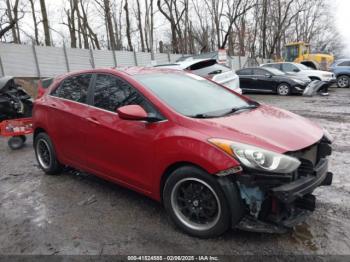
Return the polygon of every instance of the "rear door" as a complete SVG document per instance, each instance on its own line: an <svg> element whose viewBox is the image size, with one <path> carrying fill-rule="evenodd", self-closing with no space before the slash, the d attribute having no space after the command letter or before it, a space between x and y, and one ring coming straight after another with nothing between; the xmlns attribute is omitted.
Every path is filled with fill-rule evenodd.
<svg viewBox="0 0 350 262"><path fill-rule="evenodd" d="M84 166L86 161L86 143L87 121L84 119L87 117L88 107L87 103L88 99L88 91L90 87L92 76L91 74L82 74L66 78L48 97L49 117L48 121L49 125L49 134L52 138L59 156L64 160L64 162L80 168Z"/></svg>
<svg viewBox="0 0 350 262"><path fill-rule="evenodd" d="M89 155L88 162L92 172L127 184L137 188L149 188L151 184L151 172L155 157L155 148L153 144L154 139L162 129L163 125L167 122L148 123L144 121L133 121L120 119L116 111L119 107L127 105L140 105L149 113L153 113L158 114L152 105L132 86L124 80L116 76L107 74L97 74L96 79L92 102L92 106L87 117L90 126L87 138L87 143Z"/></svg>

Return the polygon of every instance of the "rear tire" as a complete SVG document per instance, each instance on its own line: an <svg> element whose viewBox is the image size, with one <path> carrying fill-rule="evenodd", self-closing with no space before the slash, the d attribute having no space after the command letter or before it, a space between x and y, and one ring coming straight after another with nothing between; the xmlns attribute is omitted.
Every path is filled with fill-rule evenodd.
<svg viewBox="0 0 350 262"><path fill-rule="evenodd" d="M350 84L350 80L349 76L343 75L339 76L337 78L337 86L340 88L348 88Z"/></svg>
<svg viewBox="0 0 350 262"><path fill-rule="evenodd" d="M281 83L277 88L277 94L282 96L286 96L290 94L291 90L290 86L289 85L285 83Z"/></svg>
<svg viewBox="0 0 350 262"><path fill-rule="evenodd" d="M11 137L8 141L8 146L13 150L17 150L23 148L24 144L25 144L26 138L24 135L20 135L22 136L17 136Z"/></svg>
<svg viewBox="0 0 350 262"><path fill-rule="evenodd" d="M163 192L163 201L166 211L177 226L182 230L192 236L203 238L209 238L218 236L227 231L231 223L231 216L227 200L220 186L215 177L198 168L191 166L183 166L172 172L166 181Z"/></svg>
<svg viewBox="0 0 350 262"><path fill-rule="evenodd" d="M34 146L36 158L38 163L40 167L46 174L50 175L54 175L59 174L62 170L62 166L57 159L54 147L49 136L45 133L39 133L35 138L34 142Z"/></svg>

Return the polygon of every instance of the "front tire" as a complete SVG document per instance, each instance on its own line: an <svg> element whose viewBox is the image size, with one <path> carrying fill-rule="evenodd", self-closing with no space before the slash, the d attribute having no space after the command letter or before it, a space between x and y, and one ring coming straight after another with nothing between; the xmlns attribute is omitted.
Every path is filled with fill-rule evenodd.
<svg viewBox="0 0 350 262"><path fill-rule="evenodd" d="M163 201L166 209L169 215L178 227L188 234L196 237L205 238L215 237L224 233L230 226L231 215L225 195L215 177L198 168L191 166L186 166L178 169L171 173L165 184L163 192Z"/></svg>
<svg viewBox="0 0 350 262"><path fill-rule="evenodd" d="M34 142L34 146L36 158L38 163L40 167L46 174L51 175L55 175L60 173L62 169L62 166L57 159L53 144L52 144L51 140L47 134L45 133L39 133L35 138Z"/></svg>
<svg viewBox="0 0 350 262"><path fill-rule="evenodd" d="M277 88L277 94L282 96L286 96L290 94L291 90L290 86L289 85L285 83L281 83Z"/></svg>
<svg viewBox="0 0 350 262"><path fill-rule="evenodd" d="M343 75L339 76L337 78L337 86L340 88L345 88L350 86L350 80L349 76Z"/></svg>

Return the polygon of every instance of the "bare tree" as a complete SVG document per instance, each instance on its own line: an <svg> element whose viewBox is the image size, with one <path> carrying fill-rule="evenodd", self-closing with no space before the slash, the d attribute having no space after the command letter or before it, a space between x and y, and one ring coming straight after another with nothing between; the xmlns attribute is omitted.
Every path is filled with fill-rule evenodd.
<svg viewBox="0 0 350 262"><path fill-rule="evenodd" d="M17 28L19 19L18 14L18 10L19 0L16 0L14 5L12 7L9 0L6 0L7 10L6 8L7 20L6 22L2 22L2 24L6 24L5 27L0 26L0 38L2 38L7 32L11 30L14 44L15 43L19 43L20 41L18 32Z"/></svg>
<svg viewBox="0 0 350 262"><path fill-rule="evenodd" d="M159 10L164 17L169 21L171 29L171 35L172 39L171 41L174 54L175 53L179 53L182 51L181 48L180 43L182 39L182 31L180 25L181 20L186 10L187 6L182 3L182 2L174 0L157 0L157 5Z"/></svg>

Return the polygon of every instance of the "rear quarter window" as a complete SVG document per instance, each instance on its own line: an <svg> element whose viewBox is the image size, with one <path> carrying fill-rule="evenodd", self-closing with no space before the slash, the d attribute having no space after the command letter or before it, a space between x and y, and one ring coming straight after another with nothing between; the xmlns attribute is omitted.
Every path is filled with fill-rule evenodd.
<svg viewBox="0 0 350 262"><path fill-rule="evenodd" d="M205 61L203 62L202 62L195 64L188 68L190 70L195 74L200 76L205 77L209 75L213 75L220 74L226 72L231 71L231 69L223 65L219 64L214 61L214 63L211 61Z"/></svg>
<svg viewBox="0 0 350 262"><path fill-rule="evenodd" d="M92 76L91 74L82 74L84 75L79 75L67 78L68 79L63 80L59 87L52 91L51 95L57 97L77 102L83 103L87 103L87 96L90 83Z"/></svg>

